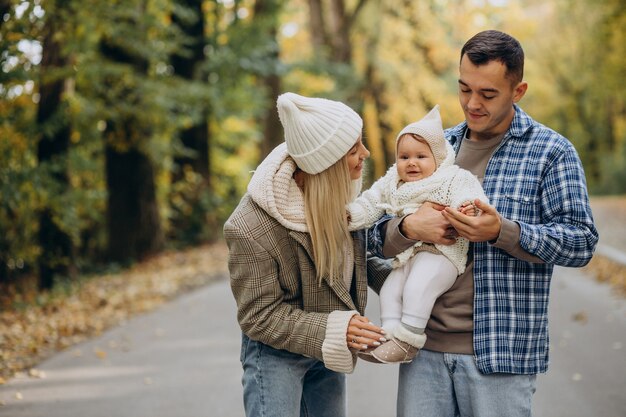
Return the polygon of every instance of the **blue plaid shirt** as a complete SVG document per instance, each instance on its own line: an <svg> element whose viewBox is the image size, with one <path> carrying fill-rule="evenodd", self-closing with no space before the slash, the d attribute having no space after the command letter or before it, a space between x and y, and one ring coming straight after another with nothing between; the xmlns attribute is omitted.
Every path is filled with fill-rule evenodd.
<svg viewBox="0 0 626 417"><path fill-rule="evenodd" d="M517 222L521 228L520 245L527 252L542 259L546 263L531 263L515 258L486 241L473 244L474 270L473 345L478 368L484 373L538 374L548 369L548 305L550 284L554 266L581 267L590 261L598 240L598 234L593 221L582 164L574 147L566 138L535 121L516 105L515 116L509 129L487 165L483 187L491 203L504 218ZM383 217L368 232L369 250L375 255L382 256L382 243L381 226L390 217ZM446 130L445 134L457 152L468 126L465 122Z"/></svg>

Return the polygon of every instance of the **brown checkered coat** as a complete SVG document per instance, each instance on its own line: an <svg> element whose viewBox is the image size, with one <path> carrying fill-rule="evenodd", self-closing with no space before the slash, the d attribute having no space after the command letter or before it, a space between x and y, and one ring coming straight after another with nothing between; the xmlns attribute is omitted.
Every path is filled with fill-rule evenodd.
<svg viewBox="0 0 626 417"><path fill-rule="evenodd" d="M276 348L323 360L322 347L328 337L327 328L328 319L331 312L356 310L363 315L367 299L367 283L378 292L390 270L389 264L376 258L366 260L364 231L353 232L354 252L354 270L351 290L346 288L341 278L331 283L326 278L319 283L313 261L311 240L309 234L290 230L282 225L256 204L249 195L245 195L239 205L225 224L224 233L230 252L228 261L231 279L231 286L238 308L238 321L243 332L251 338ZM340 349L348 350L343 332ZM327 360L326 366L332 369Z"/></svg>

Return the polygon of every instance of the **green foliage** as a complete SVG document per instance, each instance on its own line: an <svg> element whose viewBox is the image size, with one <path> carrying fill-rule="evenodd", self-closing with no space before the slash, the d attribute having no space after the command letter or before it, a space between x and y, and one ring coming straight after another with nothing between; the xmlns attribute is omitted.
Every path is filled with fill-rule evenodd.
<svg viewBox="0 0 626 417"><path fill-rule="evenodd" d="M593 193L625 192L624 179L624 160L620 151L626 143L626 88L622 81L626 58L626 9L622 2L613 0L586 1L556 0L549 16L550 25L544 25L540 35L543 39L542 46L534 51L539 58L539 69L546 82L543 86L542 97L537 102L544 116L544 122L565 135L573 142L580 154L586 171L590 189ZM573 40L564 43L564 39Z"/></svg>
<svg viewBox="0 0 626 417"><path fill-rule="evenodd" d="M8 121L4 112L8 109L2 105L4 111L0 121L0 155L0 225L0 278L11 279L32 269L39 253L36 234L38 230L38 219L36 214L42 206L41 186L43 180L37 169L34 150L28 141Z"/></svg>
<svg viewBox="0 0 626 417"><path fill-rule="evenodd" d="M107 245L106 226L107 192L104 155L106 142L122 150L134 147L149 155L155 170L159 208L169 247L192 244L220 237L221 225L238 202L259 159L264 133L260 121L275 104L262 80L271 75L281 76L281 89L345 101L362 114L368 105L366 133L374 160L392 143L396 131L438 102L446 127L462 120L456 93L458 54L463 41L481 29L496 28L510 32L522 42L527 54L526 77L531 89L521 104L536 119L571 138L582 158L593 193L626 193L626 93L622 79L626 56L626 18L623 1L513 0L503 3L447 0L367 2L351 25L352 61L333 62L330 44L318 51L312 46L306 2L302 0L256 2L211 0L202 2L205 31L204 59L193 81L176 76L169 60L174 53L185 55L192 40L171 20L174 12L179 20L193 21L195 14L174 0L48 0L14 1L9 13L0 24L0 237L0 281L33 271L41 251L38 240L38 213L45 208L52 210L54 223L69 234L77 249L77 266L85 271L99 262ZM47 22L52 24L69 64L45 75L66 80L62 103L43 127L35 124L39 98L41 47ZM184 171L183 180L173 183L174 158L184 153L179 133L201 122L208 123L211 172L208 179L192 171ZM67 124L71 125L71 149L63 159L40 165L37 160L37 144L43 133L54 131ZM70 186L65 188L54 180L54 172L67 166ZM106 45L113 46L122 55L112 59ZM346 2L347 13L352 12L356 2ZM260 4L266 7L260 16L253 15ZM376 171L387 169L378 161Z"/></svg>
<svg viewBox="0 0 626 417"><path fill-rule="evenodd" d="M599 195L622 195L626 194L626 146L622 146L620 151L610 155L606 155L606 159L603 163L602 175L595 188L595 193Z"/></svg>

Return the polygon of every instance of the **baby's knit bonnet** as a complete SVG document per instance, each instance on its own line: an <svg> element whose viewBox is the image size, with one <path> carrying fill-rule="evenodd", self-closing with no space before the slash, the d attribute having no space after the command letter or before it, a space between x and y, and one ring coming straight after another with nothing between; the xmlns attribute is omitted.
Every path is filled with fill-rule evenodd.
<svg viewBox="0 0 626 417"><path fill-rule="evenodd" d="M438 168L445 159L447 155L446 143L442 126L442 123L439 111L439 105L436 105L428 114L418 121L407 125L398 135L396 139L396 149L399 139L406 134L414 134L423 138L429 145L434 156L437 168Z"/></svg>

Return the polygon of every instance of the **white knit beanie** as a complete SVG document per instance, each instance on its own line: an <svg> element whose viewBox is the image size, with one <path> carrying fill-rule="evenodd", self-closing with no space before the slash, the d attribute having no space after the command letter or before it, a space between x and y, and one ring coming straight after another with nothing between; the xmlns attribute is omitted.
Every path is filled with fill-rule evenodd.
<svg viewBox="0 0 626 417"><path fill-rule="evenodd" d="M300 169L309 174L316 174L322 172L338 161L354 146L362 131L363 122L360 116L348 106L340 102L319 98L310 98L291 93L284 93L278 97L277 102L278 113L285 132L285 139L289 155L293 158Z"/></svg>
<svg viewBox="0 0 626 417"><path fill-rule="evenodd" d="M400 137L406 134L414 134L420 136L427 142L430 147L435 159L437 168L444 161L447 155L446 141L444 135L439 109L439 105L435 105L435 107L425 116L420 120L406 126L398 135L396 139L396 148Z"/></svg>

